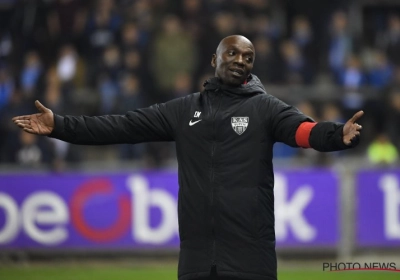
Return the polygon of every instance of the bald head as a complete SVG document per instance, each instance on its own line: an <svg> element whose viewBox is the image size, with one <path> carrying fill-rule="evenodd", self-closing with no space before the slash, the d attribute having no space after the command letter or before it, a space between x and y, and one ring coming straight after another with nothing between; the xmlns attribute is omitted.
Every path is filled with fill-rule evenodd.
<svg viewBox="0 0 400 280"><path fill-rule="evenodd" d="M251 41L245 37L241 35L233 35L225 37L221 40L216 50L216 53L218 57L218 53L227 45L229 45L233 43L240 43L247 44L250 46L254 53L255 54L254 46L253 45Z"/></svg>
<svg viewBox="0 0 400 280"><path fill-rule="evenodd" d="M246 37L239 35L234 35L223 38L217 47L216 52L212 58L211 64L215 69L215 76L219 77L222 83L233 86L238 86L244 83L250 74L251 70L252 70L255 56L255 52L253 44Z"/></svg>

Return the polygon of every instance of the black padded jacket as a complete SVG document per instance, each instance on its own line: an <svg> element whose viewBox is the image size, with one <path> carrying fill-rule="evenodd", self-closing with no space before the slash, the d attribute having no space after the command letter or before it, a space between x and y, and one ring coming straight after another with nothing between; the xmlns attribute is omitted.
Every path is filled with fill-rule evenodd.
<svg viewBox="0 0 400 280"><path fill-rule="evenodd" d="M314 122L309 117L271 95L267 94L258 78L253 74L247 84L231 87L221 84L218 78L211 78L205 84L204 91L146 108L128 112L124 115L112 115L95 117L81 116L63 116L55 115L55 128L50 136L73 143L95 145L157 141L176 141L179 184L178 213L180 242L180 252L178 272L179 280L187 280L207 276L212 266L216 268L218 275L234 278L276 280L277 266L275 248L274 211L272 149L275 142L282 142L297 148L295 137L298 126L303 122ZM334 151L349 148L342 141L343 124L328 122L319 123L312 129L309 140L312 148L321 151Z"/></svg>

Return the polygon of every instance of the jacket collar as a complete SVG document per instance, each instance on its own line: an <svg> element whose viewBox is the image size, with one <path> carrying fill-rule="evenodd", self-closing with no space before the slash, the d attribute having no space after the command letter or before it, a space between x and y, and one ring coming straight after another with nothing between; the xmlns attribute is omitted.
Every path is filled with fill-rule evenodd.
<svg viewBox="0 0 400 280"><path fill-rule="evenodd" d="M243 84L236 87L229 86L222 84L218 77L213 77L207 80L203 85L206 91L223 91L221 92L237 95L244 95L248 96L251 95L265 94L266 92L264 87L259 79L255 74L251 74L247 80L247 84Z"/></svg>

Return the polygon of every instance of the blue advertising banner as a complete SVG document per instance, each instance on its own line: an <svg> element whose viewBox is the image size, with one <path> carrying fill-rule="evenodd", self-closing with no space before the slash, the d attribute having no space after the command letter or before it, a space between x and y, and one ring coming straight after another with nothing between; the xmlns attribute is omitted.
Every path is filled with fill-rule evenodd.
<svg viewBox="0 0 400 280"><path fill-rule="evenodd" d="M72 249L160 249L179 248L179 240L177 218L178 181L176 172L140 172L136 173L110 174L18 175L0 175L0 248L20 248L24 249L47 248ZM275 197L276 235L278 247L326 246L335 247L339 239L338 181L333 172L321 170L278 172L275 179Z"/></svg>
<svg viewBox="0 0 400 280"><path fill-rule="evenodd" d="M392 171L366 170L358 173L356 180L357 213L356 216L357 225L356 232L356 241L358 246L365 247L387 247L400 246L400 170Z"/></svg>
<svg viewBox="0 0 400 280"><path fill-rule="evenodd" d="M278 247L299 247L304 246L308 248L314 246L333 247L337 245L340 239L339 230L340 226L339 195L339 182L337 177L334 172L323 170L311 170L309 171L290 171L283 173L276 173L275 178L275 186L274 190L275 196L275 226L277 243Z"/></svg>

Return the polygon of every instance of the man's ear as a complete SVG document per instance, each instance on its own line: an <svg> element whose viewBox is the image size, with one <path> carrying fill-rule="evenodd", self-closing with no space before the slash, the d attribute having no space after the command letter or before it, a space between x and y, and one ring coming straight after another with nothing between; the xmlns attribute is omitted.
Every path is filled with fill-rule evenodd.
<svg viewBox="0 0 400 280"><path fill-rule="evenodd" d="M213 54L212 56L211 65L214 69L216 66L216 54Z"/></svg>

